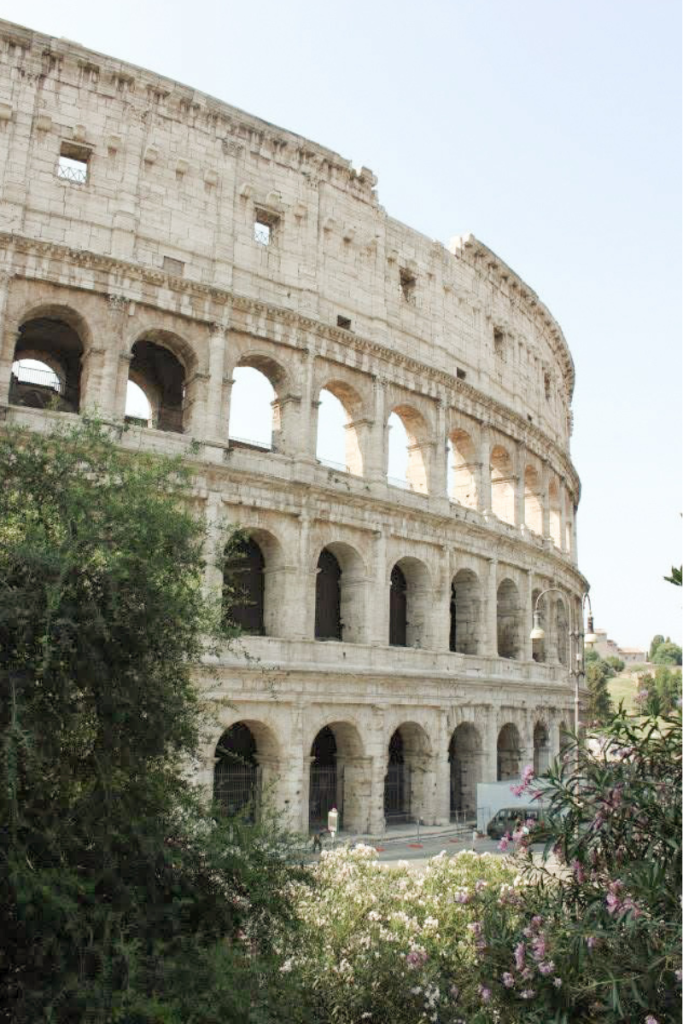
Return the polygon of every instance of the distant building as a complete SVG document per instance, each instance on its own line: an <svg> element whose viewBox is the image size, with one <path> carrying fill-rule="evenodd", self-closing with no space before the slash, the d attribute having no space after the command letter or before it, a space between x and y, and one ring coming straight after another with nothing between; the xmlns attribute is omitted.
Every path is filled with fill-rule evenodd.
<svg viewBox="0 0 683 1024"><path fill-rule="evenodd" d="M606 630L596 629L595 632L597 640L593 647L602 658L612 656L617 657L624 661L626 665L632 664L643 663L648 660L648 653L647 649L632 647L621 647L613 640L609 638Z"/></svg>

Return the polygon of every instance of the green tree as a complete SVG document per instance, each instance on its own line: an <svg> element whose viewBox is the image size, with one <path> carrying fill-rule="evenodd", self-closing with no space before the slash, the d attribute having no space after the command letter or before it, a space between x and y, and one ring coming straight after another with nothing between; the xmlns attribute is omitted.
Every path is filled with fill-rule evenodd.
<svg viewBox="0 0 683 1024"><path fill-rule="evenodd" d="M668 640L658 645L651 660L655 664L681 665L682 659L682 650L680 646Z"/></svg>
<svg viewBox="0 0 683 1024"><path fill-rule="evenodd" d="M274 964L269 939L271 918L289 919L285 887L290 871L277 836L254 833L242 823L213 821L191 789L184 771L201 735L203 710L191 673L219 627L218 611L208 606L202 592L204 531L187 500L190 476L180 463L120 449L101 426L89 423L48 437L12 430L0 435L0 711L0 899L4 910L0 963L0 1019L16 1022L172 1024L279 1020L279 1006L291 1004L290 1021L304 1015L303 997L283 998L282 988L290 983Z"/></svg>
<svg viewBox="0 0 683 1024"><path fill-rule="evenodd" d="M625 666L625 662L620 658L614 655L610 655L604 659L607 664L613 669L615 674L618 674L624 671Z"/></svg>
<svg viewBox="0 0 683 1024"><path fill-rule="evenodd" d="M652 661L655 653L660 644L664 643L665 639L663 635L658 634L653 637L650 645L649 652L649 660Z"/></svg>
<svg viewBox="0 0 683 1024"><path fill-rule="evenodd" d="M586 719L589 724L603 725L607 723L613 715L614 711L607 681L616 674L612 666L605 660L598 658L589 662L586 667L586 680L589 696L586 707Z"/></svg>

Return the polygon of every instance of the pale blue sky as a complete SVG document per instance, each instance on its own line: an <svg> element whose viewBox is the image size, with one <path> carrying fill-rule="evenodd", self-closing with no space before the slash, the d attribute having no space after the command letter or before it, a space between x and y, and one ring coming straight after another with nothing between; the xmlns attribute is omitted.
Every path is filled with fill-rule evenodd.
<svg viewBox="0 0 683 1024"><path fill-rule="evenodd" d="M622 645L647 644L656 631L680 638L680 592L662 581L672 562L680 562L681 460L681 16L679 0L444 0L324 3L305 0L234 2L230 0L119 0L115 7L81 0L4 0L2 17L85 45L170 76L334 149L379 175L379 198L390 214L440 241L471 230L535 289L563 327L577 366L572 455L584 485L579 517L579 564L591 583L596 620Z"/></svg>

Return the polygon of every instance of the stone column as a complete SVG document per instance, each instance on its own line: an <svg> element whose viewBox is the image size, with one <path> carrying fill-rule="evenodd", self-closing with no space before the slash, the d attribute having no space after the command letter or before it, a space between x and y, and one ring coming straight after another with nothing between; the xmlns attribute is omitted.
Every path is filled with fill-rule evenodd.
<svg viewBox="0 0 683 1024"><path fill-rule="evenodd" d="M446 431L446 407L444 399L440 397L437 403L436 412L436 428L433 440L433 455L431 461L429 477L429 494L434 497L442 499L448 497L447 481L448 477L447 473L448 451Z"/></svg>
<svg viewBox="0 0 683 1024"><path fill-rule="evenodd" d="M440 709L438 714L437 747L434 759L435 763L435 824L444 825L450 823L450 762L448 756L449 737L448 726L448 717L445 709Z"/></svg>
<svg viewBox="0 0 683 1024"><path fill-rule="evenodd" d="M479 511L489 512L492 506L491 487L490 455L491 451L489 428L483 424L480 429L479 444L478 474L479 478L477 482L477 507Z"/></svg>
<svg viewBox="0 0 683 1024"><path fill-rule="evenodd" d="M451 584L454 573L451 561L451 550L445 545L441 550L441 559L439 569L439 577L434 588L434 602L431 617L431 641L429 645L432 649L440 651L449 651L450 625Z"/></svg>
<svg viewBox="0 0 683 1024"><path fill-rule="evenodd" d="M223 558L222 546L223 532L223 507L221 494L216 491L210 491L206 497L204 512L206 528L204 544L204 558L205 562L204 585L205 595L217 598L222 594L223 580L222 564Z"/></svg>
<svg viewBox="0 0 683 1024"><path fill-rule="evenodd" d="M16 336L14 332L8 332L5 320L9 288L10 274L2 272L0 276L0 338L2 342L0 352L0 405L8 405L12 368L16 343Z"/></svg>
<svg viewBox="0 0 683 1024"><path fill-rule="evenodd" d="M209 340L209 374L206 404L205 427L204 435L207 440L214 441L224 444L228 438L228 421L223 419L224 404L223 400L224 386L224 369L226 349L226 339L227 325L224 321L212 325Z"/></svg>
<svg viewBox="0 0 683 1024"><path fill-rule="evenodd" d="M560 550L564 553L568 552L567 535L567 520L566 497L566 488L564 482L560 479L559 484L560 518Z"/></svg>
<svg viewBox="0 0 683 1024"><path fill-rule="evenodd" d="M372 758L364 756L337 758L337 766L338 772L343 766L344 777L344 830L357 833L363 833L370 830L370 814L372 803Z"/></svg>
<svg viewBox="0 0 683 1024"><path fill-rule="evenodd" d="M533 661L533 642L530 637L532 626L532 614L531 603L533 591L533 574L532 570L527 570L523 577L523 585L521 589L521 626L522 632L520 653L523 661Z"/></svg>
<svg viewBox="0 0 683 1024"><path fill-rule="evenodd" d="M282 432L283 436L279 446L281 450L309 462L315 462L317 438L316 434L318 398L313 394L315 353L313 339L309 337L307 349L303 349L301 394L297 396L288 395L289 408L285 407L285 401L280 403L282 407L281 415L285 416ZM291 406L293 398L299 403L296 410ZM276 442L274 430L274 447Z"/></svg>
<svg viewBox="0 0 683 1024"><path fill-rule="evenodd" d="M379 530L374 533L373 558L373 582L369 591L369 605L368 612L371 623L370 643L374 646L389 646L389 607L390 597L387 582L389 568L387 564L386 545L386 539L383 531Z"/></svg>
<svg viewBox="0 0 683 1024"><path fill-rule="evenodd" d="M526 457L526 446L520 443L515 446L514 459L515 464L514 468L515 480L514 479L515 493L514 522L516 527L521 528L525 526L525 479Z"/></svg>
<svg viewBox="0 0 683 1024"><path fill-rule="evenodd" d="M498 775L498 753L497 749L499 726L498 715L496 709L489 706L486 710L484 733L482 747L482 782L496 782Z"/></svg>
<svg viewBox="0 0 683 1024"><path fill-rule="evenodd" d="M571 527L571 558L574 564L578 564L578 552L577 529L577 521L578 507L573 504L573 511Z"/></svg>
<svg viewBox="0 0 683 1024"><path fill-rule="evenodd" d="M294 629L294 637L302 639L314 639L315 593L315 572L311 573L309 568L310 562L310 514L305 509L300 516L299 551L298 563L296 567L296 585L290 598L296 609L296 616L291 624Z"/></svg>
<svg viewBox="0 0 683 1024"><path fill-rule="evenodd" d="M386 483L388 453L386 439L385 404L385 381L380 377L375 377L373 381L373 420L370 425L368 443L366 449L366 466L365 475L370 481Z"/></svg>
<svg viewBox="0 0 683 1024"><path fill-rule="evenodd" d="M542 536L547 539L550 539L550 488L551 472L549 464L544 459L542 463L541 484L542 522Z"/></svg>
<svg viewBox="0 0 683 1024"><path fill-rule="evenodd" d="M206 414L209 380L209 373L195 372L193 376L186 380L186 389L183 413L183 433L190 434L197 439L203 439L206 435Z"/></svg>
<svg viewBox="0 0 683 1024"><path fill-rule="evenodd" d="M498 563L496 557L489 559L488 577L486 587L485 607L486 627L485 654L490 657L497 657L498 653L497 644L497 575Z"/></svg>
<svg viewBox="0 0 683 1024"><path fill-rule="evenodd" d="M127 349L125 337L129 306L128 300L122 295L112 294L107 297L109 307L107 341L99 382L99 392L95 399L103 418L120 421L124 420L127 395L127 389L132 355Z"/></svg>
<svg viewBox="0 0 683 1024"><path fill-rule="evenodd" d="M103 381L106 365L107 352L105 348L97 346L92 346L84 352L81 362L81 373L79 411L102 415L102 410L100 402L103 389Z"/></svg>

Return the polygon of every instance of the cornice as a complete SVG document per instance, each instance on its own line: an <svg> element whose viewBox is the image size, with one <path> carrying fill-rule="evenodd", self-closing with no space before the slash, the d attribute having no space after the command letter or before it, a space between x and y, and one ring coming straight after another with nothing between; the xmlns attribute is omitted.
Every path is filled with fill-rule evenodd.
<svg viewBox="0 0 683 1024"><path fill-rule="evenodd" d="M473 408L469 415L483 422L490 422L492 417L498 417L511 435L533 452L560 467L578 501L580 494L580 480L567 454L537 426L530 423L519 413L452 374L436 368L360 334L322 323L299 312L211 285L175 276L157 269L86 250L72 248L56 242L35 239L6 231L0 233L0 247L4 246L9 252L42 256L108 275L110 279L102 290L103 294L115 293L141 305L150 305L149 297L126 293L125 279L151 285L179 295L189 295L211 300L221 309L229 308L273 321L343 346L372 356L390 365L409 371L422 381L429 381L436 389L440 387L470 402ZM220 316L214 308L198 312L179 309L173 311L175 315L201 323L210 328ZM6 268L10 275L61 283L57 275L51 276L45 269L34 266L25 276L18 267ZM69 279L66 286L78 289L79 283ZM328 352L324 356L334 362L334 356ZM298 347L305 348L303 340L298 338ZM452 399L448 405L458 407ZM511 425L517 433L509 431Z"/></svg>

